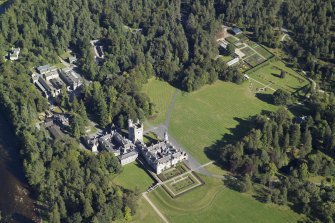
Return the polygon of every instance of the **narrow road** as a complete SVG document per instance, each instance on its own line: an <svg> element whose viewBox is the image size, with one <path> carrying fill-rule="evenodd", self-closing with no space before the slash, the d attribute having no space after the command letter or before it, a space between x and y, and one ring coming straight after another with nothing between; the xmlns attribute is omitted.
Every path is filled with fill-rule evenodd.
<svg viewBox="0 0 335 223"><path fill-rule="evenodd" d="M171 102L169 106L168 110L166 114L166 118L164 123L167 128L168 129L170 122L171 118L171 114L173 109L178 96L180 94L180 90L178 89L177 89Z"/></svg>
<svg viewBox="0 0 335 223"><path fill-rule="evenodd" d="M162 214L155 204L148 198L147 193L146 191L145 193L144 191L143 196L146 200L152 207L154 210L165 223L169 223L169 222L166 217Z"/></svg>
<svg viewBox="0 0 335 223"><path fill-rule="evenodd" d="M204 175L224 180L225 178L224 176L216 175L203 168L209 165L214 163L216 161L211 161L207 163L203 164L202 164L191 155L171 136L169 134L169 142L176 147L181 149L186 152L187 152L188 156L188 160L184 162L186 163L186 165L191 169L185 173L181 175L176 176L176 177L180 177L183 175L193 171ZM153 126L148 122L144 123L149 127L145 132L144 130L144 134L151 132L155 133L160 139L164 138L164 135L168 130L170 123L172 111L173 109L178 96L180 94L180 90L177 90L171 102L167 111L165 120L163 124L157 126ZM160 211L155 204L151 201L147 195L148 192L143 192L143 196L146 200L165 223L169 223L169 222L166 218ZM161 182L158 178L158 185L162 185L174 179L175 178L173 178L168 181L164 182Z"/></svg>
<svg viewBox="0 0 335 223"><path fill-rule="evenodd" d="M288 35L288 34L285 33L282 37L281 40L282 43Z"/></svg>

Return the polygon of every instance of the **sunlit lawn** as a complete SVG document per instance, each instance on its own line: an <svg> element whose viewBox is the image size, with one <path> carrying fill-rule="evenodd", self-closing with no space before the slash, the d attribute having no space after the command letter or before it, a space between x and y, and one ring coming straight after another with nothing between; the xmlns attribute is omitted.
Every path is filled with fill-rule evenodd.
<svg viewBox="0 0 335 223"><path fill-rule="evenodd" d="M151 117L148 118L149 123L154 125L163 123L165 120L166 114L170 104L176 92L176 89L167 83L166 82L155 79L150 79L147 84L146 83L143 87L143 92L145 92L150 98L152 102L156 105L155 108L156 113Z"/></svg>
<svg viewBox="0 0 335 223"><path fill-rule="evenodd" d="M257 201L249 195L240 193L232 190L225 187L222 181L217 179L202 176L206 183L205 185L183 195L174 199L173 199L161 188L154 191L149 194L150 199L156 204L161 212L169 219L171 223L200 223L204 222L217 223L249 223L253 222L262 223L276 223L297 222L301 217L285 206L269 205Z"/></svg>
<svg viewBox="0 0 335 223"><path fill-rule="evenodd" d="M154 182L151 177L150 177L139 163L135 162L128 164L123 167L123 172L116 177L113 181L116 184L128 189L135 190L137 187L142 192L146 191L153 183Z"/></svg>
<svg viewBox="0 0 335 223"><path fill-rule="evenodd" d="M235 127L251 116L258 114L263 110L272 111L276 110L276 107L261 100L255 97L255 94L250 91L248 82L241 85L219 81L212 85L206 86L195 92L179 95L171 116L171 123L169 127L169 131L172 136L196 158L203 163L210 161L205 153L205 148L214 144L217 140L221 140L225 134L231 134ZM243 135L247 129L245 126L234 132L236 137Z"/></svg>

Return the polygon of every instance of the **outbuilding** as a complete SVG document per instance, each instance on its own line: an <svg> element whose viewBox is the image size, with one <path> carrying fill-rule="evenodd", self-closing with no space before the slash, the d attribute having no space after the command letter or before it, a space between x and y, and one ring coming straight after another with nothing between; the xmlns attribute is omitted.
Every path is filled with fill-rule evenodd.
<svg viewBox="0 0 335 223"><path fill-rule="evenodd" d="M242 33L242 30L239 28L235 28L237 27L231 29L231 30L234 35L237 35Z"/></svg>

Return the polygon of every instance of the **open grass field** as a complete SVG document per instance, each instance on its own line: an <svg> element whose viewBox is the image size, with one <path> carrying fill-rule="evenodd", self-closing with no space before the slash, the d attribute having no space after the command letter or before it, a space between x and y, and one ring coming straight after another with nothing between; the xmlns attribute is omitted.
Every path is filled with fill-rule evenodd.
<svg viewBox="0 0 335 223"><path fill-rule="evenodd" d="M163 123L165 120L166 113L171 102L177 90L167 83L166 82L154 79L150 79L147 84L146 83L143 87L143 92L145 92L150 98L154 103L156 106L155 108L156 114L152 115L154 116L148 118L149 123L154 125Z"/></svg>
<svg viewBox="0 0 335 223"><path fill-rule="evenodd" d="M131 223L154 223L161 223L162 221L161 219L152 208L148 202L142 197L141 197L138 202L138 207L135 215L130 222ZM115 223L121 223L122 221L118 222Z"/></svg>
<svg viewBox="0 0 335 223"><path fill-rule="evenodd" d="M149 194L149 197L164 215L169 219L171 223L200 223L204 222L219 223L248 223L252 222L263 223L293 223L298 221L301 217L285 207L281 207L273 205L268 205L258 202L249 195L243 194L229 189L224 186L222 181L217 179L201 176L205 181L205 185L189 192L179 197L173 199L161 188L159 188Z"/></svg>
<svg viewBox="0 0 335 223"><path fill-rule="evenodd" d="M233 44L239 41L239 39L233 36L230 36L225 39L230 43Z"/></svg>
<svg viewBox="0 0 335 223"><path fill-rule="evenodd" d="M231 56L224 56L220 55L219 59L223 61L224 62L228 62L234 58Z"/></svg>
<svg viewBox="0 0 335 223"><path fill-rule="evenodd" d="M67 60L70 56L71 58L71 54L67 51L65 52L61 54L60 53L60 57L64 60Z"/></svg>
<svg viewBox="0 0 335 223"><path fill-rule="evenodd" d="M135 190L136 187L140 189L141 193L147 190L154 182L151 177L147 174L141 165L137 162L133 162L124 166L123 172L116 177L113 181L116 184L128 189Z"/></svg>
<svg viewBox="0 0 335 223"><path fill-rule="evenodd" d="M272 82L273 84L270 86L275 89L282 89L292 93L309 84L308 80L303 77L290 68L285 65L282 61L275 61L253 72L247 72L248 75L253 78L267 85L268 84ZM283 79L279 77L282 70L286 72L286 77Z"/></svg>
<svg viewBox="0 0 335 223"><path fill-rule="evenodd" d="M211 164L205 167L205 169L209 171L209 172L213 174L220 175L228 176L233 175L230 172L223 169L217 164L213 163L214 164Z"/></svg>
<svg viewBox="0 0 335 223"><path fill-rule="evenodd" d="M62 69L67 67L62 63L58 63L53 65L55 66L55 67L59 69Z"/></svg>
<svg viewBox="0 0 335 223"><path fill-rule="evenodd" d="M169 128L169 132L188 152L202 163L208 162L209 160L205 153L205 148L215 144L217 140L221 140L225 134L232 134L234 130L234 135L238 137L246 133L247 130L245 120L249 117L258 114L263 110L275 111L276 107L260 100L251 92L247 83L240 85L218 81L212 85L206 86L195 92L179 95L177 99L171 115L171 122ZM242 128L235 129L240 123Z"/></svg>

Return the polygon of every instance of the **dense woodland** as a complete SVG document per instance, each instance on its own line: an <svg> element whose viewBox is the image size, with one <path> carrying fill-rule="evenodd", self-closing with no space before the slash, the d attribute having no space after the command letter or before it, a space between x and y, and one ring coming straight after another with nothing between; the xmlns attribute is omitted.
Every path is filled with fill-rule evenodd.
<svg viewBox="0 0 335 223"><path fill-rule="evenodd" d="M51 139L45 128L40 130L35 127L38 113L47 109L47 103L38 90L31 84L24 68L16 64L10 64L0 65L0 94L1 114L6 115L13 125L22 148L21 153L24 160L23 164L28 182L32 187L41 205L41 217L51 222L109 222L116 219L131 219L131 215L135 213L137 194L127 191L112 184L111 179L121 171L121 166L117 158L111 153L101 153L97 156L80 148L73 139L68 138L63 142ZM80 103L78 108L80 112Z"/></svg>
<svg viewBox="0 0 335 223"><path fill-rule="evenodd" d="M271 0L217 0L215 6L219 20L233 23L251 32L255 40L270 47L280 47L280 36L283 32L281 28L288 29L290 35L292 40L287 43L288 47L284 49L292 55L292 63L298 62L294 58L298 59L302 68L309 72L309 76L319 81L321 87L328 91L334 91L335 87L335 59L334 55L335 47L335 0L293 0L289 1Z"/></svg>
<svg viewBox="0 0 335 223"><path fill-rule="evenodd" d="M93 83L84 87L81 97L71 102L64 90L58 103L71 112L71 133L77 140L83 132L90 116L103 128L113 122L124 128L127 117L143 119L154 112L155 108L146 95L141 92L141 87L150 78L155 76L187 91L194 91L219 79L238 83L242 82L242 74L234 68L227 68L222 61L215 59L219 52L214 37L223 22L233 23L249 32L251 38L270 47L281 47L279 40L282 26L289 29L292 41L288 42L288 49L299 61L310 77L317 79L323 89L334 92L335 0L295 0L282 2L278 0L228 0L182 1L86 0L15 0L7 12L0 16L0 53L14 46L22 49L19 62L11 63L0 60L0 98L1 110L12 122L22 146L21 152L28 181L38 195L43 208L43 217L51 222L109 222L113 219L130 219L136 208L136 193L115 186L109 180L122 170L115 157L106 152L95 156L79 149L76 142L70 138L62 142L51 140L44 129L39 130L34 127L37 113L48 109L47 103L31 83L29 75L33 67L50 63L58 63L58 55L70 48L79 58L78 64L82 74ZM305 124L297 124L284 110L269 116L259 116L254 119L255 129L239 143L222 148L221 155L224 163L234 172L254 181L269 184L270 177L281 173L285 176L275 183L268 199L276 203L291 203L300 211L314 219L329 223L334 216L334 188L324 185L317 186L306 182L307 175L333 176L334 169L334 100L332 96L313 96L309 106L315 108ZM96 64L89 40L101 39L105 46L106 58L101 67ZM288 104L277 91L277 104ZM301 188L307 189L306 194L301 194Z"/></svg>

